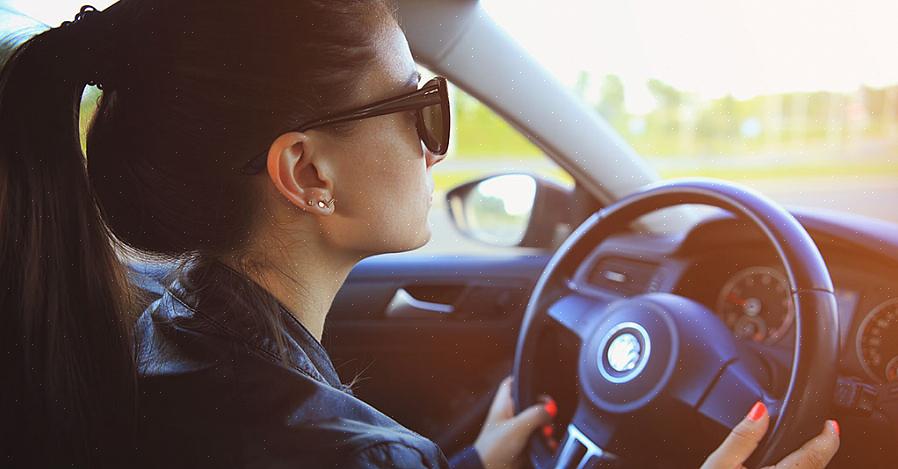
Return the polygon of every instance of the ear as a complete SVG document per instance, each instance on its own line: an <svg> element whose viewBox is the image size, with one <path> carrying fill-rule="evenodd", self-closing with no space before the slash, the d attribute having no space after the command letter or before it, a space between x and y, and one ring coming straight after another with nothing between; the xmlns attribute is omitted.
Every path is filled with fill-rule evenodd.
<svg viewBox="0 0 898 469"><path fill-rule="evenodd" d="M268 155L267 168L269 176L278 191L293 204L302 209L317 215L328 215L334 212L333 182L320 163L316 164L316 141L307 134L299 132L289 132L279 136L270 146Z"/></svg>

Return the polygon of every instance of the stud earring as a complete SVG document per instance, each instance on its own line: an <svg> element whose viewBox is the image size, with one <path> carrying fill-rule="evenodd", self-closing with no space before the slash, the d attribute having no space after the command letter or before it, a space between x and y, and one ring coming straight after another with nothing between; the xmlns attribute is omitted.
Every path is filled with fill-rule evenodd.
<svg viewBox="0 0 898 469"><path fill-rule="evenodd" d="M332 198L331 200L327 202L320 200L316 203L319 208L325 208L331 205L335 200L335 198ZM314 203L312 199L308 199L307 204L311 207Z"/></svg>

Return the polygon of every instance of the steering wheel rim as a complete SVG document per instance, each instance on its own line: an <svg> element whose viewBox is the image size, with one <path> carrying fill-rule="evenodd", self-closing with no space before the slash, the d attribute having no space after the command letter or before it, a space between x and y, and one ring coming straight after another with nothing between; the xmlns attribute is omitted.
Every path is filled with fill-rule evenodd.
<svg viewBox="0 0 898 469"><path fill-rule="evenodd" d="M750 465L775 463L817 433L831 402L836 378L833 364L837 363L838 345L838 321L834 291L830 275L821 254L807 232L792 215L775 203L758 193L727 182L703 179L683 179L655 185L624 198L592 215L576 229L553 255L536 284L527 305L515 353L513 396L517 412L536 402L533 364L537 354L538 336L550 320L548 303L558 300L560 290L569 294L569 280L587 257L601 242L642 216L660 209L683 204L709 205L726 210L756 226L775 250L785 270L795 307L796 325L795 344L788 387L784 397L773 403L768 434L749 461ZM572 432L581 432L571 424L558 455L551 455L539 432L530 439L528 450L533 467L541 468L562 455L566 441L572 439ZM604 449L584 436L587 456L601 456ZM686 310L693 307L677 298L660 298L661 303L671 301ZM635 308L654 308L656 298L646 297ZM577 378L578 395L585 395L583 376ZM599 361L603 360L607 340L597 347ZM674 330L672 347L680 347ZM616 384L603 381L605 388L615 388ZM659 395L648 393L649 402ZM600 314L604 314L611 305L606 305ZM587 336L580 346L586 348ZM738 409L740 417L746 409Z"/></svg>

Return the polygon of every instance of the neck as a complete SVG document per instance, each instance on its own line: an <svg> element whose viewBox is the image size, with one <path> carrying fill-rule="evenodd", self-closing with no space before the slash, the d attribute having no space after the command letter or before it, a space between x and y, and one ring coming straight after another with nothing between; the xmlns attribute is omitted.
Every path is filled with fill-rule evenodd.
<svg viewBox="0 0 898 469"><path fill-rule="evenodd" d="M277 262L270 262L245 272L254 280L262 285L287 308L294 317L308 329L317 340L321 342L326 318L337 292L354 266L361 258L336 249L330 249L325 246L311 246L318 243L304 242L302 247L290 243L291 249L282 248L278 250Z"/></svg>

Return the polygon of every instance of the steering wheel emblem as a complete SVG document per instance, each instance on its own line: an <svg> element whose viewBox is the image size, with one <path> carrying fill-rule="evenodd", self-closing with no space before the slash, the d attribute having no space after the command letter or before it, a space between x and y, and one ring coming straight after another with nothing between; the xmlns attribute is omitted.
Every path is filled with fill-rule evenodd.
<svg viewBox="0 0 898 469"><path fill-rule="evenodd" d="M615 371L620 372L624 372L629 371L635 368L641 355L641 347L637 338L632 333L623 333L614 338L608 348L607 355L608 362Z"/></svg>
<svg viewBox="0 0 898 469"><path fill-rule="evenodd" d="M651 349L651 343L647 332L640 324L633 322L623 322L610 329L605 335L598 350L598 368L603 377L610 382L619 384L627 382L635 378L645 368Z"/></svg>

